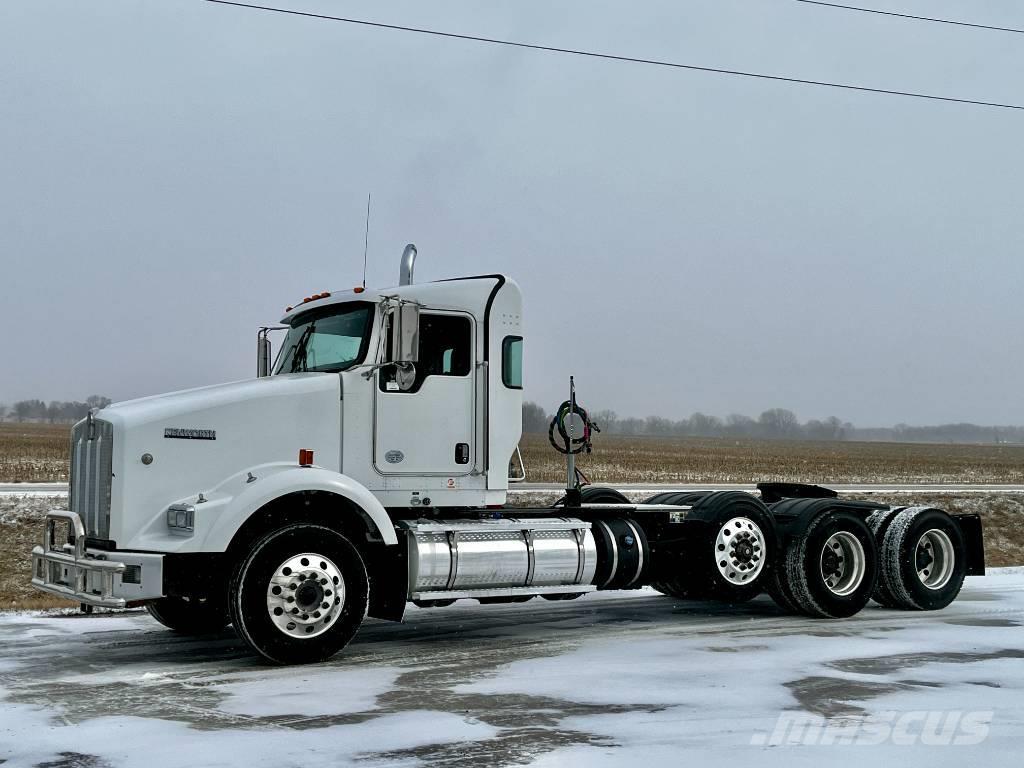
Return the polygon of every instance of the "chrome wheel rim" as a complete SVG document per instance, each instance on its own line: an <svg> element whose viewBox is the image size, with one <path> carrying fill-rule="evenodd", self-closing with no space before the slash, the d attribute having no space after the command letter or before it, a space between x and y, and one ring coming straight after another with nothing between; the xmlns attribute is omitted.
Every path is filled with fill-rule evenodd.
<svg viewBox="0 0 1024 768"><path fill-rule="evenodd" d="M839 531L828 538L823 546L819 561L820 570L822 579L828 589L837 596L846 596L854 592L862 583L866 570L866 560L863 545L855 535L847 531Z"/></svg>
<svg viewBox="0 0 1024 768"><path fill-rule="evenodd" d="M744 517L738 517L730 520L720 528L715 543L715 553L716 565L723 578L730 584L739 585L751 583L763 569L766 557L765 537L761 529L754 521Z"/></svg>
<svg viewBox="0 0 1024 768"><path fill-rule="evenodd" d="M937 529L932 529L925 532L920 538L915 549L915 566L919 580L927 589L938 590L945 586L950 580L954 571L955 559L955 552L951 539L944 531Z"/></svg>
<svg viewBox="0 0 1024 768"><path fill-rule="evenodd" d="M276 568L267 587L267 608L270 618L280 631L293 638L304 639L316 637L329 629L343 610L345 602L345 582L340 570L329 558L317 553L303 553L287 559Z"/></svg>

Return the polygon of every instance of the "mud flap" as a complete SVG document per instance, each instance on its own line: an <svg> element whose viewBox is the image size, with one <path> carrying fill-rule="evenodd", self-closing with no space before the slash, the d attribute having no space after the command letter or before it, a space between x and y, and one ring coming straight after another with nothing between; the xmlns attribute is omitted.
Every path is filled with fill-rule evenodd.
<svg viewBox="0 0 1024 768"><path fill-rule="evenodd" d="M985 556L983 535L980 515L972 513L950 515L958 523L964 538L967 563L966 576L985 575Z"/></svg>

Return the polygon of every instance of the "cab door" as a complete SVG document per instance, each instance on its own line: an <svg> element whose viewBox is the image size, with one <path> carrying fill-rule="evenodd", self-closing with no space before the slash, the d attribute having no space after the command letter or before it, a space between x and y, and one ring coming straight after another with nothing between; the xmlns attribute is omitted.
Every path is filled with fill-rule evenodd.
<svg viewBox="0 0 1024 768"><path fill-rule="evenodd" d="M464 313L423 310L420 315L419 334L419 354L412 386L403 392L398 385L395 366L384 366L376 372L374 423L374 466L384 475L437 475L450 477L470 474L475 462L474 414L475 410L476 324L472 316Z"/></svg>

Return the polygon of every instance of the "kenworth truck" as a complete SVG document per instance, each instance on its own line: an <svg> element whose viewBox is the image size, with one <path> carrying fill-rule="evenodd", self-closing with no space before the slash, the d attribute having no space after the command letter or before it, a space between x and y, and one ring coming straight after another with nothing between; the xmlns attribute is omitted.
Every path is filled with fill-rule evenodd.
<svg viewBox="0 0 1024 768"><path fill-rule="evenodd" d="M413 284L414 246L402 254L399 286L314 294L287 310L278 328L286 333L272 366L270 328L259 329L257 378L117 403L92 414L71 429L70 510L53 510L46 517L43 544L32 551L34 586L82 604L83 608L145 606L155 619L178 633L218 632L230 624L251 648L270 662L285 664L323 661L350 642L366 615L401 622L408 603L438 608L464 598L486 603L574 599L596 590L654 588L674 598L745 601L767 591L784 611L826 618L849 617L873 599L890 609L942 609L957 596L965 576L985 573L981 526L977 515L950 515L934 508L844 500L828 489L799 483L761 483L758 492L662 493L636 505L613 489L583 487L572 463L594 426L573 397L559 409L551 440L567 457L567 492L563 500L542 508L508 506L509 482L524 476L517 448L521 436L523 333L520 289L505 275L485 275Z"/></svg>

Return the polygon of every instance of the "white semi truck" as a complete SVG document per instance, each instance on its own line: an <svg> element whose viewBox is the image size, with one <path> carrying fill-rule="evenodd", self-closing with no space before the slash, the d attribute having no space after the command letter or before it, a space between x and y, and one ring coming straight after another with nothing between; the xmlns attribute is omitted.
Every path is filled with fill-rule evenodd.
<svg viewBox="0 0 1024 768"><path fill-rule="evenodd" d="M409 245L402 256L399 286L384 290L357 289L312 295L286 311L280 329L287 332L272 367L268 327L258 333L258 378L118 403L91 414L71 430L70 509L48 513L42 545L33 550L33 585L91 608L145 605L155 619L177 632L200 634L233 627L254 651L273 663L321 662L347 645L367 615L400 622L409 602L438 608L461 598L487 603L576 598L597 590L650 586L677 598L743 601L767 591L784 610L820 617L848 617L874 599L893 609L939 610L956 598L965 576L985 573L979 516L839 499L828 489L802 484L762 483L758 495L739 492L665 493L635 505L614 490L581 486L571 456L589 442L590 421L572 397L559 411L551 436L568 457L566 497L548 507L509 507L506 499L521 432L523 333L520 289L505 275L487 275L413 284L415 248Z"/></svg>

